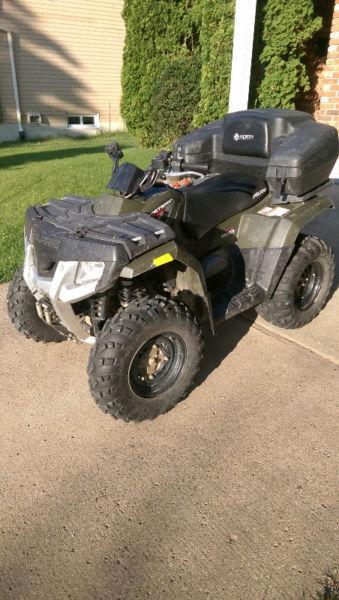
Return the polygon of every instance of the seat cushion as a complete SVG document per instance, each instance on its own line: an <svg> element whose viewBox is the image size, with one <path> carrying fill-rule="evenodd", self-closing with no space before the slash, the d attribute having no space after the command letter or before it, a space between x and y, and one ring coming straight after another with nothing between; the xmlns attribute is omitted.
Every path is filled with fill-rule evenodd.
<svg viewBox="0 0 339 600"><path fill-rule="evenodd" d="M184 198L183 222L186 228L192 236L198 239L204 235L213 228L232 216L254 205L258 202L266 195L268 190L265 182L261 179L257 177L247 178L236 174L218 175L206 178L199 183L180 190Z"/></svg>

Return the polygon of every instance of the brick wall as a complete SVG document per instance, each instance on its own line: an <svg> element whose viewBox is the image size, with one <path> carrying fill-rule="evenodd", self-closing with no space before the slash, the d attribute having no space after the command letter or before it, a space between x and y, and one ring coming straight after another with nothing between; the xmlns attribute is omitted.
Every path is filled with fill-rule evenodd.
<svg viewBox="0 0 339 600"><path fill-rule="evenodd" d="M329 44L326 62L323 69L320 74L317 87L317 91L319 95L320 101L319 109L315 114L315 118L319 121L333 125L339 129L339 0L335 0Z"/></svg>

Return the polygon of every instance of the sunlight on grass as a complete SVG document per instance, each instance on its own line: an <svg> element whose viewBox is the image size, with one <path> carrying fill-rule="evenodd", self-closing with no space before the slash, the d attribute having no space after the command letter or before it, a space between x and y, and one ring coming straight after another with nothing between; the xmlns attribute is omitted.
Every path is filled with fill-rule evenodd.
<svg viewBox="0 0 339 600"><path fill-rule="evenodd" d="M148 166L155 151L151 149L143 149L137 144L132 136L126 133L110 133L91 138L59 138L41 141L32 141L0 144L0 282L8 281L18 267L23 263L23 228L25 209L30 205L43 203L52 198L60 198L68 194L83 196L96 196L103 192L110 177L111 169L111 162L104 152L104 147L113 139L117 139L123 149L125 155L124 160L135 163L142 167Z"/></svg>

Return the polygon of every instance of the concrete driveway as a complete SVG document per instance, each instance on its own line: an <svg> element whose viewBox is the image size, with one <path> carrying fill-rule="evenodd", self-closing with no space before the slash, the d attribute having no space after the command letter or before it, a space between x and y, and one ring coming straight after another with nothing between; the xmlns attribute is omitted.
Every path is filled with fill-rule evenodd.
<svg viewBox="0 0 339 600"><path fill-rule="evenodd" d="M1 399L0 450L0 600L64 600L138 600L206 600L298 600L316 591L316 580L337 562L335 527L336 434L335 411L339 395L338 292L315 322L302 331L284 336L279 331L238 317L220 328L217 337L207 341L204 366L196 387L187 399L167 415L149 423L134 425L112 420L97 409L88 392L85 372L88 348L71 343L44 346L19 337L8 321L5 309L6 286L0 286L0 393ZM325 230L338 246L337 228L329 220Z"/></svg>

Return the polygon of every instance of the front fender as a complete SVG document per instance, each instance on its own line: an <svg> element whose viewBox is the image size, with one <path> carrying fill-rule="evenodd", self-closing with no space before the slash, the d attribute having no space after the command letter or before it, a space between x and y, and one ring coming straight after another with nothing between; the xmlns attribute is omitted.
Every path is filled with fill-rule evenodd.
<svg viewBox="0 0 339 600"><path fill-rule="evenodd" d="M171 241L160 246L136 258L121 270L120 278L132 279L136 277L160 267L165 264L175 261L179 262L184 268L177 271L176 282L176 287L177 291L184 292L186 291L200 298L203 302L205 315L208 319L212 330L214 333L214 328L212 308L210 296L207 288L205 276L200 262L194 256L179 245L175 241Z"/></svg>

